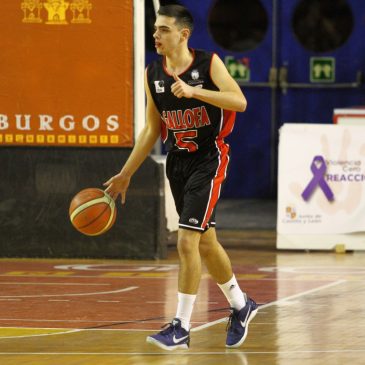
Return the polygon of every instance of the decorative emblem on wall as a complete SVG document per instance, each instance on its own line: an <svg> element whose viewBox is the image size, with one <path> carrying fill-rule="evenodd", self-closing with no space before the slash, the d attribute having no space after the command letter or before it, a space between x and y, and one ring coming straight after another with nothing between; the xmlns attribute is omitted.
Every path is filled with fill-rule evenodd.
<svg viewBox="0 0 365 365"><path fill-rule="evenodd" d="M62 0L23 0L21 3L21 9L23 12L24 16L22 20L23 23L43 23L53 25L65 25L69 23L68 18L72 24L87 24L91 23L90 14L92 7L90 0L72 0L68 1Z"/></svg>

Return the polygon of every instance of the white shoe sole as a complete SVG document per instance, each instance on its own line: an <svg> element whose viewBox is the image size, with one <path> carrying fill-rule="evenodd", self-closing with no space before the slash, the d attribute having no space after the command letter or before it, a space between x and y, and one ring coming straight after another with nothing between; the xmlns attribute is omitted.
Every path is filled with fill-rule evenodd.
<svg viewBox="0 0 365 365"><path fill-rule="evenodd" d="M180 349L187 349L189 348L187 344L178 344L174 346L167 346L157 340L152 337L148 336L146 340L149 343L157 346L165 350L170 351Z"/></svg>

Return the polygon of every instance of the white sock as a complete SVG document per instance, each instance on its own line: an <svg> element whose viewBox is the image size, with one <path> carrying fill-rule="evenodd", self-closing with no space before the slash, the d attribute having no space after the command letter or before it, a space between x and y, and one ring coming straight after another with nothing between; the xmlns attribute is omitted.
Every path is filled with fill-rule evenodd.
<svg viewBox="0 0 365 365"><path fill-rule="evenodd" d="M176 315L176 318L180 319L182 327L187 331L191 330L190 329L190 321L195 301L196 297L196 295L186 294L178 292L178 303Z"/></svg>
<svg viewBox="0 0 365 365"><path fill-rule="evenodd" d="M240 310L246 305L246 299L245 295L240 288L235 277L235 275L233 275L231 279L227 282L223 284L218 284L218 285L227 299L231 307L235 309Z"/></svg>

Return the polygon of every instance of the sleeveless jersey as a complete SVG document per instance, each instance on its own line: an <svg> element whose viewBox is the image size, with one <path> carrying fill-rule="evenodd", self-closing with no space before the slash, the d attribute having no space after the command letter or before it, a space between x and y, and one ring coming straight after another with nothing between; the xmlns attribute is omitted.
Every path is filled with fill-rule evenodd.
<svg viewBox="0 0 365 365"><path fill-rule="evenodd" d="M176 153L188 155L198 151L205 151L224 142L223 138L230 134L233 128L235 119L235 112L222 109L205 102L192 98L177 98L171 91L171 86L175 81L171 75L169 75L166 69L165 58L163 57L149 65L147 69L147 78L150 91L155 104L161 116L161 137L169 153ZM190 49L193 55L193 60L190 66L181 74L177 76L186 83L194 87L199 87L211 90L218 90L211 77L210 72L213 54L205 51Z"/></svg>

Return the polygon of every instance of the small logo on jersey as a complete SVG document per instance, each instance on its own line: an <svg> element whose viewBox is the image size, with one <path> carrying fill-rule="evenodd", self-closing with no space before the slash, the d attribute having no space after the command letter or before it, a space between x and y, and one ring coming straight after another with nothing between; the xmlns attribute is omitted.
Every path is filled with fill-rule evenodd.
<svg viewBox="0 0 365 365"><path fill-rule="evenodd" d="M189 223L196 224L200 223L199 222L196 218L190 218L189 221Z"/></svg>
<svg viewBox="0 0 365 365"><path fill-rule="evenodd" d="M165 91L164 85L164 81L162 80L157 80L159 81L154 81L156 92L157 93L164 93Z"/></svg>
<svg viewBox="0 0 365 365"><path fill-rule="evenodd" d="M192 86L204 87L203 86L204 80L200 78L199 70L195 69L191 71L191 80L188 80L187 83Z"/></svg>
<svg viewBox="0 0 365 365"><path fill-rule="evenodd" d="M193 71L192 69L191 76L193 80L197 80L199 77L199 73L197 69L194 69Z"/></svg>

